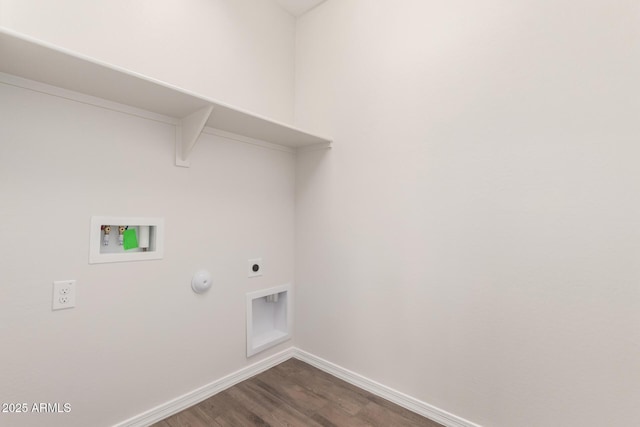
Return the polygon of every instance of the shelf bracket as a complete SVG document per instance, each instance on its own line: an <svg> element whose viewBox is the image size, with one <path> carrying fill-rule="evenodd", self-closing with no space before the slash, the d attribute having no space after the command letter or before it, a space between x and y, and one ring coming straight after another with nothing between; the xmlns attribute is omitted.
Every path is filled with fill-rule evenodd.
<svg viewBox="0 0 640 427"><path fill-rule="evenodd" d="M186 167L190 167L189 156L209 118L213 110L213 105L208 106L196 111L180 120L176 127L176 166Z"/></svg>

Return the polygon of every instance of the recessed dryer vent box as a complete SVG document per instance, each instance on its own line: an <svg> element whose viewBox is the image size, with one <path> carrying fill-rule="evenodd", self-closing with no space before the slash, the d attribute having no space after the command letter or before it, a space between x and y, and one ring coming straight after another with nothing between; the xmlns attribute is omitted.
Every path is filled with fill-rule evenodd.
<svg viewBox="0 0 640 427"><path fill-rule="evenodd" d="M247 358L287 340L291 338L291 322L292 304L291 285L286 285L250 293L246 295L247 309Z"/></svg>
<svg viewBox="0 0 640 427"><path fill-rule="evenodd" d="M163 259L164 218L122 217L92 216L91 220L89 264L101 263L135 261Z"/></svg>

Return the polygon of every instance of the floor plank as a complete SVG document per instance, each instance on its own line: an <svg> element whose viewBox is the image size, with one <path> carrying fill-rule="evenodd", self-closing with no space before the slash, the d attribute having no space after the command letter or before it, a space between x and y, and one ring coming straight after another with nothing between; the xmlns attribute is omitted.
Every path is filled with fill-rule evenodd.
<svg viewBox="0 0 640 427"><path fill-rule="evenodd" d="M242 427L246 426L301 427L440 427L443 426L361 389L296 359L291 359L211 397L196 405L153 425L152 427Z"/></svg>
<svg viewBox="0 0 640 427"><path fill-rule="evenodd" d="M204 427L215 426L215 421L210 418L199 409L197 405L170 417L164 421L172 427Z"/></svg>

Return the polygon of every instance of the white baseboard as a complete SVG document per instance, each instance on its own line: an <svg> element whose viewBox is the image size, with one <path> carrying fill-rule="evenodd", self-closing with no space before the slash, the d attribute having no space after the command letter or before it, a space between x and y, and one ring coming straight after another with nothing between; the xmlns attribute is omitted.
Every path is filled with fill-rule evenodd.
<svg viewBox="0 0 640 427"><path fill-rule="evenodd" d="M292 347L239 370L199 388L185 394L163 404L157 406L141 414L137 415L114 426L115 427L145 427L162 420L172 415L190 407L230 387L254 376L283 362L292 358L295 349Z"/></svg>
<svg viewBox="0 0 640 427"><path fill-rule="evenodd" d="M346 369L321 358L294 347L293 357L369 392L392 402L409 410L441 424L446 427L481 427L481 426L436 407L419 400Z"/></svg>
<svg viewBox="0 0 640 427"><path fill-rule="evenodd" d="M113 427L145 427L168 417L200 402L230 387L254 376L293 357L354 385L416 413L441 424L446 427L481 427L481 426L426 403L353 372L295 347L291 347L285 350L185 394L122 422Z"/></svg>

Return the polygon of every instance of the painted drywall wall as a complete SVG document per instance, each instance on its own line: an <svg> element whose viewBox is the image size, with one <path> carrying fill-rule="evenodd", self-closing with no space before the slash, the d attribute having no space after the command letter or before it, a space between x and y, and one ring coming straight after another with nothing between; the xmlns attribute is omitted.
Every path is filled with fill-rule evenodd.
<svg viewBox="0 0 640 427"><path fill-rule="evenodd" d="M293 281L294 165L292 153L262 148L205 134L194 151L191 169L174 167L173 126L14 87L0 84L0 194L0 230L6 242L0 250L1 329L2 335L0 402L62 402L71 404L70 414L2 414L0 424L16 426L106 426L115 424L211 382L290 345L286 343L247 360L245 344L245 293ZM163 217L165 221L165 251L163 260L88 265L90 216L94 215ZM75 309L51 312L52 280L77 279L77 304ZM207 294L196 295L189 285L194 272L203 267L211 272L214 286ZM247 260L260 256L266 264L263 277L247 279Z"/></svg>
<svg viewBox="0 0 640 427"><path fill-rule="evenodd" d="M296 243L296 346L480 425L496 427L640 425L640 374L640 171L638 167L640 124L640 10L634 1L452 1L330 0L297 20L296 59L296 125L334 136L333 150L300 155L297 166Z"/></svg>
<svg viewBox="0 0 640 427"><path fill-rule="evenodd" d="M101 0L97 1L65 0L53 2L45 0L0 0L0 25L78 52L137 72L280 121L291 123L293 116L293 82L294 18L273 1L235 0L187 0L178 2L170 0Z"/></svg>
<svg viewBox="0 0 640 427"><path fill-rule="evenodd" d="M0 250L0 330L2 334L0 403L24 403L70 403L70 414L0 414L0 425L85 427L114 425L251 364L289 346L288 342L247 360L245 344L245 293L293 281L294 213L294 154L204 135L194 150L190 169L174 167L174 126L0 83L0 233L5 241ZM65 32L76 21L97 23L94 9L71 2L56 12L37 2L3 2L2 24L12 24L15 29L183 86L181 78L196 86L238 88L237 101L244 108L256 107L263 115L284 116L291 107L290 92L277 87L288 78L278 72L292 64L292 51L285 55L294 18L283 12L287 19L259 4L250 10L248 2L220 2L185 2L195 23L192 33L181 20L181 39L190 58L210 65L217 61L203 48L243 43L263 37L268 26L271 40L278 39L278 45L227 51L225 74L210 76L191 66L182 68L167 56L157 55L147 62L138 58L146 45L157 54L161 50L142 35L125 43L121 33L130 33L128 15L108 16L99 28ZM166 223L164 260L111 264L88 265L90 216L94 215L163 217ZM240 15L227 25L224 44L218 37L207 44L197 34L209 20L201 16L222 7ZM77 308L51 312L52 280L77 279ZM207 294L197 295L190 288L191 275L200 267L211 271L214 285ZM264 259L265 275L247 279L247 259L258 257ZM264 79L251 80L244 69L247 64L265 74ZM254 13L261 13L261 24L254 28ZM43 6L38 15L26 6ZM164 42L168 34L156 34ZM161 10L169 3L156 3Z"/></svg>

